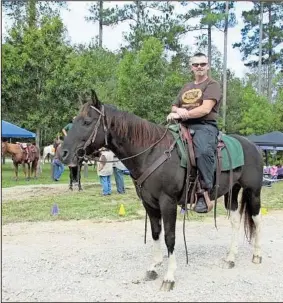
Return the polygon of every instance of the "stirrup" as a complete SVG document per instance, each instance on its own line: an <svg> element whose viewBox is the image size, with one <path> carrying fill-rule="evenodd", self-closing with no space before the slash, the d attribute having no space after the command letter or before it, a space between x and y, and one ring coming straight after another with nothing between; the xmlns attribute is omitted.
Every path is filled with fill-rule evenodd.
<svg viewBox="0 0 283 303"><path fill-rule="evenodd" d="M208 211L209 212L211 211L214 205L213 201L212 203L211 201L208 194L208 191L204 191L203 194L205 201L207 205Z"/></svg>
<svg viewBox="0 0 283 303"><path fill-rule="evenodd" d="M204 199L204 201L206 205L207 209L207 211L203 213L207 213L209 212L213 209L214 203L212 202L211 201L209 197L208 192L205 190L200 190L196 195L195 200L195 204L193 209L194 211L198 202L199 196L200 194Z"/></svg>

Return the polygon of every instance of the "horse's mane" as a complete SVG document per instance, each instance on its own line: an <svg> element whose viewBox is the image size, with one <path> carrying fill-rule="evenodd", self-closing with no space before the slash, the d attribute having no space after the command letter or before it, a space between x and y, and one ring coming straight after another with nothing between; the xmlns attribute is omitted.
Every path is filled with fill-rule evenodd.
<svg viewBox="0 0 283 303"><path fill-rule="evenodd" d="M142 146L147 146L154 143L160 139L164 134L167 129L163 126L159 125L142 118L134 114L119 110L115 106L105 104L105 108L107 123L108 126L114 127L113 130L120 136L129 139L131 144ZM80 113L81 116L87 116L89 108L92 104L89 101L82 106ZM164 143L169 146L172 141L167 132L165 138L167 139Z"/></svg>

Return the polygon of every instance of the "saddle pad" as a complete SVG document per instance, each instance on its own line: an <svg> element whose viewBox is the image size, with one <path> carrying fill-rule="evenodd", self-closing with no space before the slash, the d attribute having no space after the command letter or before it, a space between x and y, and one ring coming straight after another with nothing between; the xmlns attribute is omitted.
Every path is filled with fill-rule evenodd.
<svg viewBox="0 0 283 303"><path fill-rule="evenodd" d="M221 140L225 143L225 147L221 151L222 159L221 170L224 171L230 170L230 166L228 154L226 148L228 148L231 158L232 165L232 169L239 167L244 165L244 156L242 146L238 140L228 135L222 134ZM181 167L186 168L187 166L188 153L187 150L188 149L187 144L184 144L180 137L179 133L180 129L180 124L169 125L169 129L173 136L177 141L177 145L179 150L181 154Z"/></svg>
<svg viewBox="0 0 283 303"><path fill-rule="evenodd" d="M222 169L220 170L225 171L230 170L229 158L228 155L227 150L228 148L231 157L232 163L232 169L239 167L244 165L244 155L242 146L238 140L230 136L223 134L221 140L225 143L225 147L221 150L222 158Z"/></svg>

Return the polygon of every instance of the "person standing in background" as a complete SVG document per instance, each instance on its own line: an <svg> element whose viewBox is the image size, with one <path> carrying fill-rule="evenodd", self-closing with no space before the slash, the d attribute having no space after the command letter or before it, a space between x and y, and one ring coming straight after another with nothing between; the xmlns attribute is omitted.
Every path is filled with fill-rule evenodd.
<svg viewBox="0 0 283 303"><path fill-rule="evenodd" d="M72 120L70 120L68 124L62 129L62 134L63 132L64 136L67 136L67 132L71 129L73 125L73 121L75 120L76 116L74 116Z"/></svg>
<svg viewBox="0 0 283 303"><path fill-rule="evenodd" d="M65 168L64 167L63 162L62 164L60 155L61 151L61 145L62 141L61 139L57 139L55 146L55 154L53 160L53 178L55 181L59 181L60 178L63 173Z"/></svg>
<svg viewBox="0 0 283 303"><path fill-rule="evenodd" d="M97 173L99 177L101 185L102 185L102 191L104 196L109 195L111 195L112 192L111 187L111 176L113 173L113 162L106 162L109 161L113 161L114 156L113 152L104 147L99 150L101 151L98 164L97 165Z"/></svg>
<svg viewBox="0 0 283 303"><path fill-rule="evenodd" d="M113 163L113 167L115 180L117 191L119 194L123 194L125 193L124 178L124 171L127 169L121 161L114 155L114 161L118 161Z"/></svg>

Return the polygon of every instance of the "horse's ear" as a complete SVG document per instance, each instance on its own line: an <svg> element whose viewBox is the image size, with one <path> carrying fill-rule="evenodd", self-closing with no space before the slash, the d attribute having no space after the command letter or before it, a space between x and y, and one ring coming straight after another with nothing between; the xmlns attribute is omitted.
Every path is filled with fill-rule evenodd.
<svg viewBox="0 0 283 303"><path fill-rule="evenodd" d="M100 102L94 89L91 89L91 99L94 106L99 109L101 106L101 102Z"/></svg>
<svg viewBox="0 0 283 303"><path fill-rule="evenodd" d="M78 99L80 107L81 106L83 106L83 102L82 99L81 94L77 94Z"/></svg>

